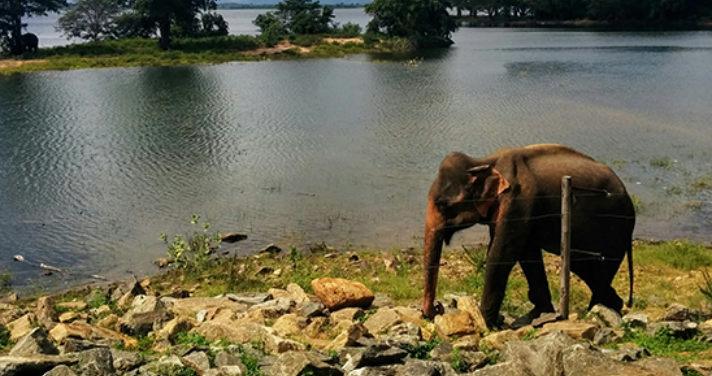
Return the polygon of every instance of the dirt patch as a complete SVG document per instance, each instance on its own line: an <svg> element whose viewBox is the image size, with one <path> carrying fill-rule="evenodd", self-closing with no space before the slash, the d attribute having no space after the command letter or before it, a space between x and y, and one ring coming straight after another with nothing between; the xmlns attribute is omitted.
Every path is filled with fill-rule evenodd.
<svg viewBox="0 0 712 376"><path fill-rule="evenodd" d="M360 44L364 44L363 38L355 37L353 38L324 38L323 41L327 43L333 43L335 42L339 44L345 44L349 43Z"/></svg>
<svg viewBox="0 0 712 376"><path fill-rule="evenodd" d="M26 60L2 59L4 60L0 60L0 69L5 69L16 68L25 65L30 64L34 64L45 63L49 60L42 59Z"/></svg>
<svg viewBox="0 0 712 376"><path fill-rule="evenodd" d="M305 54L309 53L311 50L311 48L303 47L292 44L286 40L281 42L273 47L266 47L244 52L245 55L249 55L253 56L260 55L271 55L280 54L287 50L293 49L297 49L300 53Z"/></svg>

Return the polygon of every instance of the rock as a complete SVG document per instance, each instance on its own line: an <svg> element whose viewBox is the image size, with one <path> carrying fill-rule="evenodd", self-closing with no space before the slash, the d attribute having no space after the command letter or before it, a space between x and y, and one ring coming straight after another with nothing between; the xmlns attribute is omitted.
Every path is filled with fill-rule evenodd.
<svg viewBox="0 0 712 376"><path fill-rule="evenodd" d="M0 375L7 376L40 375L60 365L71 365L77 362L77 360L58 356L51 356L41 355L43 356L21 357L6 356L0 357Z"/></svg>
<svg viewBox="0 0 712 376"><path fill-rule="evenodd" d="M61 323L68 323L73 321L80 317L82 315L78 312L74 311L67 311L69 312L65 312L60 315L59 314L58 321Z"/></svg>
<svg viewBox="0 0 712 376"><path fill-rule="evenodd" d="M44 374L43 376L76 376L76 373L70 368L65 365L60 365L55 367L50 371Z"/></svg>
<svg viewBox="0 0 712 376"><path fill-rule="evenodd" d="M472 372L485 366L490 363L490 357L482 352L478 351L459 351L458 353L452 354L444 360L450 364L456 361L460 363L461 367L467 372Z"/></svg>
<svg viewBox="0 0 712 376"><path fill-rule="evenodd" d="M144 363L141 356L138 353L111 349L112 356L113 362L113 366L115 370L123 372L127 372L132 370L140 366Z"/></svg>
<svg viewBox="0 0 712 376"><path fill-rule="evenodd" d="M373 366L378 366L388 364L399 363L408 355L406 351L401 349L382 344L377 344L368 347L363 353L357 354L344 364L342 368L347 373L359 368Z"/></svg>
<svg viewBox="0 0 712 376"><path fill-rule="evenodd" d="M91 326L87 324L78 323L64 324L65 323L55 326L49 333L50 337L58 344L62 344L66 338L89 339L93 331Z"/></svg>
<svg viewBox="0 0 712 376"><path fill-rule="evenodd" d="M625 362L632 362L634 361L650 355L646 349L633 344L624 344L619 346L618 350L606 355L610 358L618 361Z"/></svg>
<svg viewBox="0 0 712 376"><path fill-rule="evenodd" d="M241 376L246 375L246 371L245 371L239 367L235 366L224 366L222 367L215 368L207 371L202 375L207 376Z"/></svg>
<svg viewBox="0 0 712 376"><path fill-rule="evenodd" d="M394 376L405 366L400 364L392 365L370 367L365 367L348 372L345 376Z"/></svg>
<svg viewBox="0 0 712 376"><path fill-rule="evenodd" d="M113 359L111 351L107 348L97 348L77 353L80 368L82 376L110 376L114 375Z"/></svg>
<svg viewBox="0 0 712 376"><path fill-rule="evenodd" d="M512 365L511 366L521 373L521 369L528 371L532 375L563 375L562 366L558 360L562 350L578 343L561 331L553 331L548 334L529 341L513 341L506 343L500 357L507 362L520 363L519 367Z"/></svg>
<svg viewBox="0 0 712 376"><path fill-rule="evenodd" d="M265 350L269 353L276 355L291 351L304 351L308 348L302 343L287 339L275 334L267 334L264 341L265 345Z"/></svg>
<svg viewBox="0 0 712 376"><path fill-rule="evenodd" d="M309 352L300 353L296 352L283 353L267 372L267 376L295 376L307 374L317 376L342 376L343 372L336 367L330 365L324 362L324 358L320 355Z"/></svg>
<svg viewBox="0 0 712 376"><path fill-rule="evenodd" d="M104 317L104 316L109 314L112 312L111 308L107 305L103 305L97 308L91 309L90 308L89 314L95 317Z"/></svg>
<svg viewBox="0 0 712 376"><path fill-rule="evenodd" d="M272 328L281 334L285 336L300 334L303 330L308 324L308 320L295 314L285 314L277 319L273 325Z"/></svg>
<svg viewBox="0 0 712 376"><path fill-rule="evenodd" d="M272 299L276 299L283 298L291 299L291 294L287 291L283 289L270 288L268 291L268 294L271 295Z"/></svg>
<svg viewBox="0 0 712 376"><path fill-rule="evenodd" d="M199 334L211 341L218 340L224 338L230 342L238 344L248 343L253 340L264 340L266 333L266 329L258 324L247 323L237 326L230 322L216 321L209 321L203 323L199 326L191 331Z"/></svg>
<svg viewBox="0 0 712 376"><path fill-rule="evenodd" d="M439 370L435 367L434 362L429 362L420 360L412 359L408 359L403 367L401 367L396 371L396 376L440 376L441 374Z"/></svg>
<svg viewBox="0 0 712 376"><path fill-rule="evenodd" d="M690 312L689 308L676 303L671 305L667 308L660 321L684 321L690 319Z"/></svg>
<svg viewBox="0 0 712 376"><path fill-rule="evenodd" d="M72 338L71 337L64 339L64 344L61 348L61 354L76 353L100 347L107 348L109 347L105 344L102 344L97 342Z"/></svg>
<svg viewBox="0 0 712 376"><path fill-rule="evenodd" d="M272 254L270 255L278 254L282 252L281 248L273 244L270 244L263 248L258 251L259 254Z"/></svg>
<svg viewBox="0 0 712 376"><path fill-rule="evenodd" d="M436 317L434 321L437 333L440 338L444 340L451 336L461 336L476 333L477 329L475 326L469 313L460 311L455 313L448 313Z"/></svg>
<svg viewBox="0 0 712 376"><path fill-rule="evenodd" d="M387 308L381 308L374 314L365 321L364 325L372 335L378 336L387 332L392 327L401 323L402 323L401 316L397 314L394 310Z"/></svg>
<svg viewBox="0 0 712 376"><path fill-rule="evenodd" d="M204 352L198 351L182 357L182 361L185 366L189 367L194 369L199 376L203 376L205 372L210 369L210 360Z"/></svg>
<svg viewBox="0 0 712 376"><path fill-rule="evenodd" d="M247 234L242 233L233 232L231 233L222 234L221 237L221 241L224 242L229 243L233 243L245 240L248 238Z"/></svg>
<svg viewBox="0 0 712 376"><path fill-rule="evenodd" d="M321 333L325 332L325 329L329 322L329 319L325 317L315 317L309 325L304 329L303 333L306 337L314 339L319 338Z"/></svg>
<svg viewBox="0 0 712 376"><path fill-rule="evenodd" d="M17 341L28 334L33 328L36 318L33 313L29 313L9 323L7 327L10 331L10 339L13 343Z"/></svg>
<svg viewBox="0 0 712 376"><path fill-rule="evenodd" d="M410 322L415 324L421 326L426 323L422 317L422 311L416 309L398 306L393 308L393 309L401 318L404 322Z"/></svg>
<svg viewBox="0 0 712 376"><path fill-rule="evenodd" d="M698 328L703 337L705 341L710 342L712 341L712 320L709 320L699 324Z"/></svg>
<svg viewBox="0 0 712 376"><path fill-rule="evenodd" d="M620 327L623 322L622 318L619 313L607 307L600 304L596 304L589 312L588 315L593 321L601 324L602 326L616 328Z"/></svg>
<svg viewBox="0 0 712 376"><path fill-rule="evenodd" d="M657 372L660 370L652 370L632 364L615 361L598 352L588 350L583 344L577 344L563 350L561 354L561 363L563 367L563 374L570 376L588 376L611 375L642 376L668 376Z"/></svg>
<svg viewBox="0 0 712 376"><path fill-rule="evenodd" d="M171 265L175 260L174 258L170 257L165 257L161 258L157 258L155 261L154 259L154 264L159 268L165 268Z"/></svg>
<svg viewBox="0 0 712 376"><path fill-rule="evenodd" d="M644 368L650 370L655 371L657 375L666 376L684 376L679 366L675 360L667 358L655 357L648 357L633 363L636 365Z"/></svg>
<svg viewBox="0 0 712 376"><path fill-rule="evenodd" d="M374 299L371 304L371 307L378 309L386 307L387 308L393 308L395 305L395 303L387 294L383 293L375 293L374 298Z"/></svg>
<svg viewBox="0 0 712 376"><path fill-rule="evenodd" d="M384 252L381 256L382 260L383 260L386 271L392 273L396 274L401 267L401 263L397 260L395 256L388 252Z"/></svg>
<svg viewBox="0 0 712 376"><path fill-rule="evenodd" d="M446 361L449 357L453 350L453 347L451 343L446 341L444 341L437 344L429 354L430 358L437 360Z"/></svg>
<svg viewBox="0 0 712 376"><path fill-rule="evenodd" d="M360 308L345 308L330 313L329 320L333 323L337 323L341 321L347 321L352 322L364 316L364 311Z"/></svg>
<svg viewBox="0 0 712 376"><path fill-rule="evenodd" d="M18 342L12 349L9 354L10 356L25 357L29 357L37 355L58 355L59 351L49 340L46 332L40 328L33 328L28 334L21 338Z"/></svg>
<svg viewBox="0 0 712 376"><path fill-rule="evenodd" d="M236 356L224 351L222 351L217 354L215 358L214 363L216 367L231 366L236 366L242 369L243 373L247 373L247 368L243 363L240 357Z"/></svg>
<svg viewBox="0 0 712 376"><path fill-rule="evenodd" d="M316 295L329 310L333 311L349 307L355 307L368 308L375 298L373 293L361 283L344 279L334 278L322 278L311 281L312 288Z"/></svg>
<svg viewBox="0 0 712 376"><path fill-rule="evenodd" d="M506 362L500 363L477 370L474 372L467 375L469 376L533 376L533 374L526 368L522 362L514 361L508 361Z"/></svg>
<svg viewBox="0 0 712 376"><path fill-rule="evenodd" d="M647 333L652 336L656 335L656 334L661 328L665 328L672 332L672 335L675 337L685 339L689 339L695 336L697 332L698 324L693 322L665 321L651 323L647 328Z"/></svg>
<svg viewBox="0 0 712 376"><path fill-rule="evenodd" d="M649 322L648 316L643 313L629 313L623 317L623 323L627 324L630 328L641 328L645 329Z"/></svg>
<svg viewBox="0 0 712 376"><path fill-rule="evenodd" d="M117 307L121 310L127 310L129 309L136 298L137 297L130 292L127 292L117 300Z"/></svg>
<svg viewBox="0 0 712 376"><path fill-rule="evenodd" d="M543 313L538 317L533 320L532 320L531 324L534 328L538 328L542 327L547 324L550 323L556 322L559 318L558 314L557 313L549 312L545 312L547 313Z"/></svg>
<svg viewBox="0 0 712 376"><path fill-rule="evenodd" d="M132 277L123 282L112 291L110 298L111 301L118 301L122 297L127 294L132 296L131 300L133 300L133 297L141 295L146 295L146 292L143 286L139 283L137 279ZM168 264L174 260L168 259ZM157 263L156 263L160 267L164 267Z"/></svg>
<svg viewBox="0 0 712 376"><path fill-rule="evenodd" d="M229 293L224 296L235 302L251 306L266 302L272 299L272 295L268 293L247 293L235 294Z"/></svg>
<svg viewBox="0 0 712 376"><path fill-rule="evenodd" d="M709 376L710 373L712 373L712 360L695 360L687 362L685 366L690 369L695 371L703 375Z"/></svg>
<svg viewBox="0 0 712 376"><path fill-rule="evenodd" d="M465 296L457 298L457 309L460 311L465 312L469 314L474 324L478 331L484 330L488 329L486 323L482 314L478 303L473 297L469 296Z"/></svg>
<svg viewBox="0 0 712 376"><path fill-rule="evenodd" d="M392 337L399 336L413 336L418 338L418 340L422 339L422 329L417 325L411 322L405 322L391 327L388 331L388 335Z"/></svg>
<svg viewBox="0 0 712 376"><path fill-rule="evenodd" d="M587 339L588 340L593 340L598 329L596 325L590 323L582 322L560 321L562 322L549 323L544 325L543 328L538 331L535 336L539 337L554 331L559 330L563 331L571 337L577 340Z"/></svg>
<svg viewBox="0 0 712 376"><path fill-rule="evenodd" d="M170 338L180 332L187 332L191 330L198 325L198 321L188 317L176 317L167 323L158 331L157 336L165 335Z"/></svg>
<svg viewBox="0 0 712 376"><path fill-rule="evenodd" d="M295 301L298 305L305 302L310 301L310 297L306 293L300 286L294 283L290 283L286 289L290 294L291 299Z"/></svg>
<svg viewBox="0 0 712 376"><path fill-rule="evenodd" d="M342 332L328 345L326 347L323 351L338 350L347 347L354 346L360 338L368 333L368 331L364 325L360 323L353 323Z"/></svg>
<svg viewBox="0 0 712 376"><path fill-rule="evenodd" d="M167 310L162 302L157 297L151 296L140 298L144 295L139 295L135 299L131 309L119 320L118 324L120 328L121 332L136 336L144 336L154 329L154 325L160 325L170 320L172 316Z"/></svg>
<svg viewBox="0 0 712 376"><path fill-rule="evenodd" d="M520 339L519 335L517 332L510 330L506 330L498 332L492 333L488 335L482 339L481 344L488 346L494 349L501 350L504 348L505 343L512 341L519 341Z"/></svg>
<svg viewBox="0 0 712 376"><path fill-rule="evenodd" d="M622 340L623 336L621 333L617 332L611 328L603 328L598 331L594 337L593 344L597 346L602 346Z"/></svg>
<svg viewBox="0 0 712 376"><path fill-rule="evenodd" d="M236 324L249 323L257 324L262 326L266 325L265 313L258 309L259 310L248 311L250 312L243 313L236 315Z"/></svg>
<svg viewBox="0 0 712 376"><path fill-rule="evenodd" d="M69 302L62 302L57 304L57 306L71 310L83 311L84 310L88 307L87 303L83 301L73 301Z"/></svg>
<svg viewBox="0 0 712 376"><path fill-rule="evenodd" d="M461 337L452 342L452 345L455 350L478 351L480 348L481 337L477 334L469 335Z"/></svg>
<svg viewBox="0 0 712 376"><path fill-rule="evenodd" d="M277 318L291 311L294 301L290 299L284 298L280 298L273 300L253 306L249 309L252 311L260 310L265 318Z"/></svg>
<svg viewBox="0 0 712 376"><path fill-rule="evenodd" d="M16 320L26 314L26 311L18 308L14 308L14 306L11 306L5 310L0 310L0 324L5 325L9 325L11 322Z"/></svg>
<svg viewBox="0 0 712 376"><path fill-rule="evenodd" d="M226 297L216 298L208 298L193 297L189 298L176 300L173 305L172 310L177 316L190 317L194 317L199 312L205 310L206 312L212 310L216 312L219 309L229 310L235 312L241 312L245 311L249 308L248 305L234 301L230 298Z"/></svg>
<svg viewBox="0 0 712 376"><path fill-rule="evenodd" d="M297 306L297 312L300 316L308 318L314 317L322 314L325 310L325 306L320 302L309 301L305 301Z"/></svg>
<svg viewBox="0 0 712 376"><path fill-rule="evenodd" d="M46 296L38 299L37 303L37 307L35 313L38 323L42 324L48 331L52 328L58 320L58 317L55 305L55 302L53 298Z"/></svg>
<svg viewBox="0 0 712 376"><path fill-rule="evenodd" d="M109 314L109 315L100 320L96 323L96 326L103 328L114 330L117 328L117 323L118 325L119 318L117 315L113 314Z"/></svg>

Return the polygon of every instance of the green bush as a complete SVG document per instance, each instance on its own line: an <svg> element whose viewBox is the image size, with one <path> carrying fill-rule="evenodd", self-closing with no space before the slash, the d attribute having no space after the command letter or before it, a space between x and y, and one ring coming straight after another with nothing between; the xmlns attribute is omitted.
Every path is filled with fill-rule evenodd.
<svg viewBox="0 0 712 376"><path fill-rule="evenodd" d="M5 326L5 325L0 324L0 351L1 351L11 346L10 336L10 332Z"/></svg>
<svg viewBox="0 0 712 376"><path fill-rule="evenodd" d="M273 47L279 43L284 39L285 31L280 22L276 23L271 23L260 35L260 40L268 47Z"/></svg>
<svg viewBox="0 0 712 376"><path fill-rule="evenodd" d="M160 234L160 239L165 242L168 247L167 255L173 260L173 264L184 269L201 269L205 267L209 261L209 257L213 250L217 248L221 241L221 237L219 233L209 234L207 232L210 226L207 222L202 222L203 232L194 232L191 236L175 235L172 242L168 243L168 236L164 233ZM192 226L198 224L200 217L194 214L191 221Z"/></svg>
<svg viewBox="0 0 712 376"><path fill-rule="evenodd" d="M320 35L290 35L289 39L291 43L300 46L304 47L308 47L316 45L321 43L323 39Z"/></svg>
<svg viewBox="0 0 712 376"><path fill-rule="evenodd" d="M349 38L357 37L361 35L362 31L362 27L358 24L347 22L336 30L335 33L338 37Z"/></svg>

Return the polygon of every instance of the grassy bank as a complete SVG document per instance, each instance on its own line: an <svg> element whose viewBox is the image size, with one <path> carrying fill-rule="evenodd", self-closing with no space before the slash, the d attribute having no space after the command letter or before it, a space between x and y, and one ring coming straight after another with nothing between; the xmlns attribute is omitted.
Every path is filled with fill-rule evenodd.
<svg viewBox="0 0 712 376"><path fill-rule="evenodd" d="M247 258L221 258L208 263L204 267L189 269L174 269L152 278L152 284L170 289L177 285L195 287L197 295L212 296L226 292L265 291L270 288L284 288L290 283L296 283L310 293L312 279L324 277L341 277L361 282L374 291L387 294L399 304L419 304L423 290L422 250L413 249L382 251L361 251L357 253L328 251L309 253L293 248L278 255ZM660 243L636 242L634 250L634 310L646 313L654 319L663 313L667 305L676 302L704 312L712 313L712 303L699 288L705 286L704 272L712 267L712 252L705 246L684 241L672 241ZM484 269L485 251L484 247L470 250L452 250L444 252L437 293L441 299L446 293L463 292L479 297L484 283ZM516 315L527 312L531 307L527 297L528 287L521 269L517 265L511 275L503 310ZM590 292L585 284L574 275L571 290L572 312L584 313L590 299ZM557 256L545 254L545 264L554 300L558 301L560 264ZM613 284L620 296L627 298L628 292L627 262L623 262Z"/></svg>
<svg viewBox="0 0 712 376"><path fill-rule="evenodd" d="M323 57L339 57L350 54L370 52L388 52L394 43L366 43L360 38L329 38L325 36L296 37L285 41L276 46L268 48L255 36L242 36L175 40L170 51L159 50L157 40L147 39L137 39L95 42L41 49L36 53L29 53L19 58L0 57L0 74L53 70L65 70L112 67L163 66L191 65L198 64L217 64L235 61L251 61Z"/></svg>

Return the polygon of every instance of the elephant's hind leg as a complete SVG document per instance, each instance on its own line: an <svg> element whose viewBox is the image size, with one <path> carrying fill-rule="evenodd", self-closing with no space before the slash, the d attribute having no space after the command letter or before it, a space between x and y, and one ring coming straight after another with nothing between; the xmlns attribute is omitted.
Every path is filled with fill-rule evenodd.
<svg viewBox="0 0 712 376"><path fill-rule="evenodd" d="M597 304L601 304L620 313L623 306L623 301L611 285L620 265L621 260L609 260L601 261L582 258L572 258L571 270L583 280L590 288L592 295L588 310Z"/></svg>

